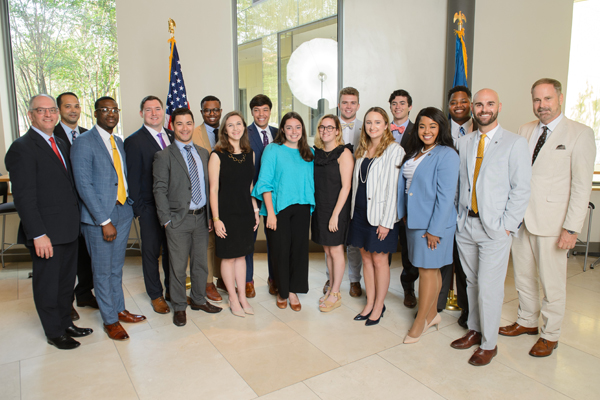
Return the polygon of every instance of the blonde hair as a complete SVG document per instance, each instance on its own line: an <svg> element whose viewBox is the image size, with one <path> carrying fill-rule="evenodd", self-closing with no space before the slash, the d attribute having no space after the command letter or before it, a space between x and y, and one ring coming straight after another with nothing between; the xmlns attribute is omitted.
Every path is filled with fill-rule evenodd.
<svg viewBox="0 0 600 400"><path fill-rule="evenodd" d="M373 107L366 111L359 143L355 155L356 158L362 158L367 151L371 142L371 138L366 132L366 116L372 112L376 112L382 116L386 125L383 135L380 142L375 151L373 158L380 157L390 144L395 141L392 133L389 127L389 118L386 111L380 107Z"/></svg>
<svg viewBox="0 0 600 400"><path fill-rule="evenodd" d="M324 119L333 119L336 130L340 133L336 137L335 142L337 146L344 145L344 141L343 141L341 124L338 117L332 114L328 114L320 118L317 125L317 129L314 141L314 146L319 149L324 149L324 143L321 138L320 133L318 128L321 124Z"/></svg>

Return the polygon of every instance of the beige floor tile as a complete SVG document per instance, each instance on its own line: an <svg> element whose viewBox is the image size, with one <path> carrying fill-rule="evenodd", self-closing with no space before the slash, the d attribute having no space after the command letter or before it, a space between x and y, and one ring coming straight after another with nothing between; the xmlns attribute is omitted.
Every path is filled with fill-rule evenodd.
<svg viewBox="0 0 600 400"><path fill-rule="evenodd" d="M283 399L288 400L320 400L320 397L318 396L309 388L303 383L301 382L276 391L260 397L257 399L264 400L279 400Z"/></svg>
<svg viewBox="0 0 600 400"><path fill-rule="evenodd" d="M600 293L569 284L568 282L567 287L567 296L566 309L586 316L600 321Z"/></svg>
<svg viewBox="0 0 600 400"><path fill-rule="evenodd" d="M567 397L528 377L503 364L496 359L492 361L490 365L483 367L475 367L468 364L468 360L472 354L472 350L456 350L451 348L449 337L440 332L426 335L417 343L412 345L400 345L392 349L379 353L379 355L426 386L447 399L478 399L525 398L566 399ZM499 345L499 353L507 350Z"/></svg>
<svg viewBox="0 0 600 400"><path fill-rule="evenodd" d="M105 398L116 399L138 399L137 394L118 353L113 343L108 341L86 346L82 346L72 351L58 351L53 354L21 361L22 399L33 399L37 398L66 400L71 399L101 399Z"/></svg>
<svg viewBox="0 0 600 400"><path fill-rule="evenodd" d="M256 315L243 318L236 317L227 311L207 318L205 314L193 319L207 337L258 395L263 395L299 382L337 367L338 364L316 347L274 316L260 305L254 307ZM293 313L289 308L277 311Z"/></svg>
<svg viewBox="0 0 600 400"><path fill-rule="evenodd" d="M4 400L17 400L21 399L20 390L20 367L19 362L15 362L11 363L5 364L0 364L0 397Z"/></svg>
<svg viewBox="0 0 600 400"><path fill-rule="evenodd" d="M18 299L18 287L17 272L4 272L0 276L2 276L2 279L0 279L0 302L12 301Z"/></svg>
<svg viewBox="0 0 600 400"><path fill-rule="evenodd" d="M189 321L185 327L165 326L139 334L129 341L116 343L120 355L138 394L141 399L192 398L223 399L250 399L257 396L227 361L207 339L194 324Z"/></svg>
<svg viewBox="0 0 600 400"><path fill-rule="evenodd" d="M600 265L594 269L590 269L589 266L586 272L582 272L571 277L568 277L567 283L575 286L584 288L597 293L600 293Z"/></svg>
<svg viewBox="0 0 600 400"><path fill-rule="evenodd" d="M565 316L561 329L561 336L559 341L580 350L600 358L600 346L598 346L598 338L600 338L600 321L566 309Z"/></svg>
<svg viewBox="0 0 600 400"><path fill-rule="evenodd" d="M408 398L417 399L444 399L436 393L377 355L374 355L310 379L305 381L306 385L322 399L326 400L347 399L386 399Z"/></svg>

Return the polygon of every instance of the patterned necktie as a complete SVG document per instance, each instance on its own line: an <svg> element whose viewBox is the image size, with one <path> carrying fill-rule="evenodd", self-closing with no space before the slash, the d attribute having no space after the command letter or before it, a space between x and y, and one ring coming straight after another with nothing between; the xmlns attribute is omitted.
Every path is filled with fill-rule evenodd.
<svg viewBox="0 0 600 400"><path fill-rule="evenodd" d="M341 122L343 123L341 123L342 129L342 130L347 128L354 129L355 122L353 121L354 122L346 123Z"/></svg>
<svg viewBox="0 0 600 400"><path fill-rule="evenodd" d="M464 127L461 126L459 132L460 130L460 136L464 136L466 133Z"/></svg>
<svg viewBox="0 0 600 400"><path fill-rule="evenodd" d="M542 127L543 132L541 136L539 138L536 145L532 158L532 165L533 165L546 140L547 136L548 129L547 125Z"/></svg>
<svg viewBox="0 0 600 400"><path fill-rule="evenodd" d="M74 130L71 131L72 138L72 142L74 142L75 141L77 132Z"/></svg>
<svg viewBox="0 0 600 400"><path fill-rule="evenodd" d="M163 132L157 134L157 135L159 139L160 143L162 149L165 149L166 148L166 144L163 139L162 137L162 133Z"/></svg>
<svg viewBox="0 0 600 400"><path fill-rule="evenodd" d="M66 166L64 161L57 147L53 136L49 139L50 140L52 148L54 152L60 160L63 165L64 166L66 170Z"/></svg>
<svg viewBox="0 0 600 400"><path fill-rule="evenodd" d="M479 173L482 163L484 155L485 143L486 134L482 134L478 146L477 153L476 162L473 180L472 201L472 209L474 213L478 213L477 201L476 192L476 184Z"/></svg>
<svg viewBox="0 0 600 400"><path fill-rule="evenodd" d="M192 145L185 145L184 147L187 151L187 158L189 166L189 171L192 188L192 200L195 204L199 204L202 199L202 195L197 165L191 151Z"/></svg>
<svg viewBox="0 0 600 400"><path fill-rule="evenodd" d="M116 143L113 134L110 135L110 140L112 148L113 161L114 167L118 177L118 183L117 200L123 206L127 198L127 195L124 182L123 173L121 162L121 158L117 149Z"/></svg>
<svg viewBox="0 0 600 400"><path fill-rule="evenodd" d="M263 146L266 147L269 143L269 142L266 130L262 130L261 132L263 136Z"/></svg>
<svg viewBox="0 0 600 400"><path fill-rule="evenodd" d="M216 129L214 129L215 140L215 144L219 142L219 138L218 134L219 130L217 127Z"/></svg>

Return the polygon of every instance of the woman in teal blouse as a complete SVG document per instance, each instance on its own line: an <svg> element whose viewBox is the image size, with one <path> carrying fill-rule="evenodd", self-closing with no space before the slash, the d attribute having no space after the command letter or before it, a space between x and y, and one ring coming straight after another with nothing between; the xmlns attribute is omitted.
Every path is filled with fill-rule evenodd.
<svg viewBox="0 0 600 400"><path fill-rule="evenodd" d="M261 160L261 167L258 179L251 195L262 202L260 215L266 216L266 231L270 255L273 265L275 284L278 290L277 299L277 306L282 309L287 307L287 298L293 311L300 311L301 307L297 293L308 293L308 253L310 216L315 206L313 153L307 142L307 136L303 120L297 112L289 112L283 117L276 137L272 143L266 147Z"/></svg>

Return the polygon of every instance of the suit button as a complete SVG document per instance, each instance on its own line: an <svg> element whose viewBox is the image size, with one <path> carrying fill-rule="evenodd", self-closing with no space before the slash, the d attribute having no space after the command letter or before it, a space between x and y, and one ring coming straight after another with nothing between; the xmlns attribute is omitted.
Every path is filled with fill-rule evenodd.
<svg viewBox="0 0 600 400"><path fill-rule="evenodd" d="M368 200L371 200L371 198L368 198Z"/></svg>
<svg viewBox="0 0 600 400"><path fill-rule="evenodd" d="M118 186L118 183L115 183L115 186Z"/></svg>
<svg viewBox="0 0 600 400"><path fill-rule="evenodd" d="M188 190L191 190L191 187L188 187Z"/></svg>

